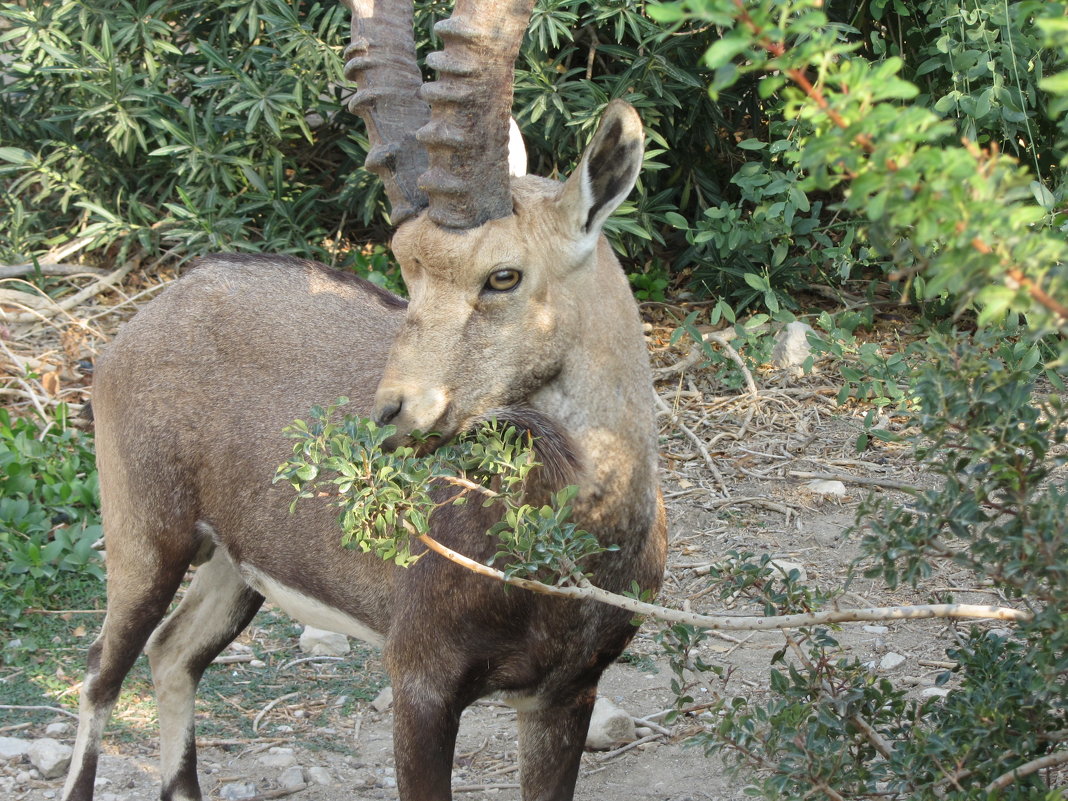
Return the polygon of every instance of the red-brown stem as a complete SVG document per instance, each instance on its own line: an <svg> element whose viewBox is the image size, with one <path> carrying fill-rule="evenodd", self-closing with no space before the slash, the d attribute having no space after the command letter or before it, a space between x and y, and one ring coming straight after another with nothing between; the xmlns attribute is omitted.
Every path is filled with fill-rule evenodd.
<svg viewBox="0 0 1068 801"><path fill-rule="evenodd" d="M1061 325L1068 323L1068 308L1057 301L1017 267L1006 266L1007 279L1026 289L1031 298L1056 316ZM828 117L835 126L843 130L848 129L848 123L829 103L823 92L810 81L804 71L798 68L788 68L785 73ZM757 43L775 58L785 55L786 49L784 43L770 41L745 9L744 0L734 0L735 6L739 9L738 20L757 37ZM995 155L997 151L996 142L987 152L970 143L965 143L966 147L981 165L985 155ZM867 134L856 134L853 141L868 154L874 153L874 144ZM976 236L971 245L980 253L987 254L992 253L992 247ZM895 161L889 160L886 165L889 172L896 172L899 168Z"/></svg>

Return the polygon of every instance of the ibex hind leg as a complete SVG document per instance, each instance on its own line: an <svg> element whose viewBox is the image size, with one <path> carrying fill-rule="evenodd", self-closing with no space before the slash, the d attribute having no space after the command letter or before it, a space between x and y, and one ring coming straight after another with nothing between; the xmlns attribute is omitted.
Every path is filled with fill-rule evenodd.
<svg viewBox="0 0 1068 801"><path fill-rule="evenodd" d="M147 534L149 528L105 508L105 544L108 552L107 571L108 610L101 632L89 650L87 673L81 689L79 723L71 766L63 793L63 801L89 801L92 797L102 734L118 696L123 680L141 652L150 635L165 614L195 553L191 520L188 527L189 536L167 536L170 532Z"/></svg>
<svg viewBox="0 0 1068 801"><path fill-rule="evenodd" d="M520 777L523 801L572 801L579 768L596 694L595 687L578 695L571 702L549 705L534 709L521 709L518 713Z"/></svg>
<svg viewBox="0 0 1068 801"><path fill-rule="evenodd" d="M245 628L263 602L263 596L248 587L223 549L218 548L206 563L197 568L190 586L178 606L155 632L146 648L152 670L159 710L162 801L199 801L202 797L197 776L194 722L194 703L197 686L205 670L215 657Z"/></svg>

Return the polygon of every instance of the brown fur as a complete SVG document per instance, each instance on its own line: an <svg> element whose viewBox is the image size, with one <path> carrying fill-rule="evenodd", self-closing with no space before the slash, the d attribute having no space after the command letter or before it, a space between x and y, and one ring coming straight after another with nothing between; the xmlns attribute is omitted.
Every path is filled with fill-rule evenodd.
<svg viewBox="0 0 1068 801"><path fill-rule="evenodd" d="M464 232L441 229L421 216L403 225L393 243L412 297L408 305L379 289L309 262L277 257L221 256L206 259L124 326L97 367L94 402L107 553L109 606L104 629L91 651L75 757L64 798L90 799L101 730L127 669L159 623L147 647L159 695L163 799L199 799L192 734L192 696L203 667L242 629L268 592L298 592L301 598L279 595L277 601L312 615L326 611L381 636L395 695L395 748L400 796L406 801L443 801L450 797L449 778L459 714L474 699L495 691L518 700L523 794L526 801L570 800L598 679L635 632L629 613L596 603L562 600L510 589L431 554L404 570L341 546L335 508L322 500L301 501L291 515L292 490L271 480L292 447L280 430L312 407L347 395L351 412L391 419L403 436L417 429L450 436L489 416L502 416L539 434L548 485L579 484L573 520L618 551L601 554L583 567L607 590L658 589L665 558L665 522L657 484L657 454L649 369L637 309L620 266L596 230L631 186L589 175L590 164L612 164L613 175L634 174L640 161L640 125L632 109L617 103L607 112L612 137L597 136L579 170L564 186L538 178L515 180L516 215ZM432 518L432 535L450 548L485 562L497 549L486 533L500 511L471 504L441 507ZM503 267L523 270L522 280L512 291L487 292L487 276ZM205 559L178 609L159 624L187 566ZM630 161L623 170L604 148Z"/></svg>

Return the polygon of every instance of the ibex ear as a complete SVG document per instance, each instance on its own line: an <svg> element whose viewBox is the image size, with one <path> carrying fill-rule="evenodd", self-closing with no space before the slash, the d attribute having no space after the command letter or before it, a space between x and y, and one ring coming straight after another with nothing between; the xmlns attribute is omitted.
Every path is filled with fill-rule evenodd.
<svg viewBox="0 0 1068 801"><path fill-rule="evenodd" d="M641 120L632 106L616 99L607 106L598 129L584 153L577 169L566 182L559 201L559 207L564 218L572 225L575 239L587 243L592 248L605 221L631 191L637 178L643 159L643 132Z"/></svg>

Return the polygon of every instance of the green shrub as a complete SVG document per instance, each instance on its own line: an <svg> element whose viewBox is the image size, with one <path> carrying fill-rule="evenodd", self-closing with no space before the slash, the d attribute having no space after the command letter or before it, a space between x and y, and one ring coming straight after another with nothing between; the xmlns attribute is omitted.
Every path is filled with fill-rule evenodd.
<svg viewBox="0 0 1068 801"><path fill-rule="evenodd" d="M64 596L71 580L99 582L103 579L103 564L93 545L101 536L98 483L91 437L69 426L65 407L60 406L53 419L43 424L29 418L13 418L7 410L0 408L0 555L5 566L0 578L0 612L15 618L23 607L44 604L54 595Z"/></svg>

